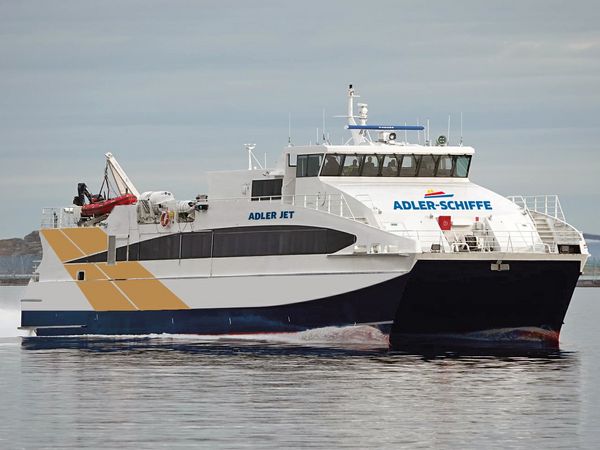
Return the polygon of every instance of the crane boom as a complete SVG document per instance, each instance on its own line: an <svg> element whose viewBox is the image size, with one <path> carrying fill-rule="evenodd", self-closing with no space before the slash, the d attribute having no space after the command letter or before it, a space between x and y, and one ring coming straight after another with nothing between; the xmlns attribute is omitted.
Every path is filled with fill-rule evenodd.
<svg viewBox="0 0 600 450"><path fill-rule="evenodd" d="M128 193L135 195L138 199L140 197L140 193L133 184L125 172L119 164L114 156L110 152L105 154L106 157L107 167L111 172L113 179L114 179L120 194L124 195Z"/></svg>

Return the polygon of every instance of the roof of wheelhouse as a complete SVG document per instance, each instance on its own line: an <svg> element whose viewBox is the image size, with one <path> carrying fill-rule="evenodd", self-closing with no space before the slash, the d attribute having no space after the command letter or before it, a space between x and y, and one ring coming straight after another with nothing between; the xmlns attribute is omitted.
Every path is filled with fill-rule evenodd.
<svg viewBox="0 0 600 450"><path fill-rule="evenodd" d="M423 154L446 155L470 155L474 154L474 148L469 146L426 146L417 144L397 143L392 144L386 143L375 142L367 145L333 145L327 144L303 146L293 146L287 147L285 151L291 154L330 153L328 154Z"/></svg>

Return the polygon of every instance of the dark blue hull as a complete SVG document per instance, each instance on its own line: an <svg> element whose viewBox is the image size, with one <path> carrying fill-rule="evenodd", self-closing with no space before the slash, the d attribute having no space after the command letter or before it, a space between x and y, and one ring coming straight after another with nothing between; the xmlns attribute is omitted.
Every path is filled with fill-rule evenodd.
<svg viewBox="0 0 600 450"><path fill-rule="evenodd" d="M141 334L162 333L185 334L224 334L293 332L328 326L344 326L358 324L373 324L390 334L391 342L400 342L408 336L423 336L471 333L484 330L530 327L548 331L557 339L579 275L579 263L575 261L504 261L511 269L502 272L489 270L493 261L419 261L410 273L369 287L335 296L304 302L272 307L206 309L162 311L23 311L22 316L22 327L37 327L38 336L94 334Z"/></svg>

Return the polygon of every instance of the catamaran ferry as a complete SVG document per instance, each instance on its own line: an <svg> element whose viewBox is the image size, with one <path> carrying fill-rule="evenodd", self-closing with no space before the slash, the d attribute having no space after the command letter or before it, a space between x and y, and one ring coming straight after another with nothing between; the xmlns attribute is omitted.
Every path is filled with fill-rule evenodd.
<svg viewBox="0 0 600 450"><path fill-rule="evenodd" d="M177 201L169 191L139 192L110 152L106 157L105 182L96 196L81 182L72 207L44 209L41 233L43 258L22 299L22 326L39 336L56 335L173 333L180 334L218 334L292 332L328 326L372 325L398 339L504 330L536 331L556 342L574 289L589 254L582 234L566 222L557 196L504 197L469 181L473 147L449 144L446 137L409 144L407 132L425 133L422 126L367 125L368 105L359 103L356 115L352 85L348 92L347 128L351 136L345 145L318 144L286 147L276 168L261 167L248 145L249 169L209 173L209 192L189 201Z"/></svg>

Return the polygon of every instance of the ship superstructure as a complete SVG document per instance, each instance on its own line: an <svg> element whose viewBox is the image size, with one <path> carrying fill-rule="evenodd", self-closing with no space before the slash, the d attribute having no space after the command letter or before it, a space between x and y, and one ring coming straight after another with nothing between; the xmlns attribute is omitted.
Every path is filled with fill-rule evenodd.
<svg viewBox="0 0 600 450"><path fill-rule="evenodd" d="M443 136L422 146L397 136L424 129L419 126L368 125L368 107L361 103L355 116L353 87L348 92L348 127L351 137L345 145L286 146L276 168L253 167L252 146L248 146L249 170L209 173L209 192L189 201L177 201L169 191L138 192L111 154L107 154L107 173L112 174L117 198L135 196L135 204L110 203L110 210L99 215L81 214L87 205L47 210L41 234L44 257L22 303L22 326L42 335L182 333L207 334L299 331L324 326L373 325L393 334L396 338L507 329L543 330L556 341L575 285L589 254L581 233L566 222L557 196L503 197L468 180L474 149L464 145L451 146Z"/></svg>

